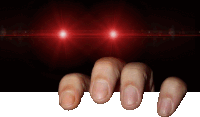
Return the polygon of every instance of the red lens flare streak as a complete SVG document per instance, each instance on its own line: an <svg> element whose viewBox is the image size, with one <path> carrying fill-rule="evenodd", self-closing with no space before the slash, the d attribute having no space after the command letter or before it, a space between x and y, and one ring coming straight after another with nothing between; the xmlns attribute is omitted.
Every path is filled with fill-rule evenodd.
<svg viewBox="0 0 200 117"><path fill-rule="evenodd" d="M79 49L81 51L83 55L88 55L99 48L100 48L99 50L102 50L102 55L109 52L108 48L109 49L119 54L121 50L122 46L124 48L129 47L124 44L125 43L132 43L136 45L137 37L147 37L151 38L155 37L159 38L172 37L182 37L186 36L189 37L200 36L200 31L175 31L175 33L172 33L166 30L166 31L147 30L145 31L129 30L125 31L121 30L111 30L107 31L97 30L59 30L61 29L53 30L23 30L19 31L15 30L9 30L3 29L5 30L0 30L0 37L7 37L12 38L18 37L26 39L30 39L28 38L39 40L37 39L43 38L46 40L44 45L40 45L42 46L41 50L41 58L48 63L51 63L52 65L53 66L57 64L56 61L58 60L59 56L61 56L67 60L72 60L73 57L75 57L75 50L78 52ZM64 54L60 55L59 52L64 52ZM84 41L85 39L90 41L91 42ZM52 58L48 60L46 58ZM106 39L110 40L112 41L106 41L108 40ZM65 38L67 38L66 42ZM129 40L133 39L133 41ZM105 48L105 49L100 49L103 48ZM73 50L73 52L70 51Z"/></svg>
<svg viewBox="0 0 200 117"><path fill-rule="evenodd" d="M56 37L65 38L69 36L69 35L76 38L94 38L94 37L98 38L106 35L104 34L106 33L102 33L102 31L87 30L77 31L75 30L70 32L73 32L69 34L68 35L67 31L63 30L57 31L54 30L50 31L42 31L44 30L39 31L31 30L17 31L7 30L9 31L4 30L0 31L0 36L4 37L8 36L9 37L44 37L42 38L49 37ZM118 36L123 37L143 37L155 37L153 36L160 37L168 37L175 36L173 37L191 36L200 36L200 31L185 31L184 33L180 31L178 31L174 34L173 35L168 31L153 31L155 30L147 31L141 31L143 32L137 31L132 31L134 30L128 31L124 31L120 32L120 34L114 30L111 31L107 33L111 38L117 38ZM55 33L58 32L57 34Z"/></svg>

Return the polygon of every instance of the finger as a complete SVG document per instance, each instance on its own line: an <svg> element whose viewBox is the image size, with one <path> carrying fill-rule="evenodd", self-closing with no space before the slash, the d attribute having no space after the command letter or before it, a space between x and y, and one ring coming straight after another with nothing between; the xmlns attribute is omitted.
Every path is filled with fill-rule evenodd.
<svg viewBox="0 0 200 117"><path fill-rule="evenodd" d="M79 104L84 92L89 90L90 80L88 76L82 74L76 73L71 73L73 74L68 74L64 76L61 80L59 84L58 95L59 93L59 103L64 110L71 110L77 107L78 105Z"/></svg>
<svg viewBox="0 0 200 117"><path fill-rule="evenodd" d="M162 84L161 88L157 105L157 111L160 116L171 116L175 111L178 106L185 95L187 91L187 87L186 83L179 78L175 77L170 77L166 79Z"/></svg>
<svg viewBox="0 0 200 117"><path fill-rule="evenodd" d="M125 64L125 62L119 59L118 59L111 57L104 57L106 58L102 58L96 61L92 71L91 80L91 86L89 91L93 100L97 103L103 103L107 102L110 98L115 88L116 83L120 76L121 71L123 67Z"/></svg>
<svg viewBox="0 0 200 117"><path fill-rule="evenodd" d="M145 90L148 91L154 91L153 78L153 72L146 64L138 62L132 62L134 63L130 63L125 66L124 67L121 74L121 80L120 97L121 103L123 107L124 108L128 110L132 110L138 107L140 107L139 106L141 102L143 97L143 93Z"/></svg>

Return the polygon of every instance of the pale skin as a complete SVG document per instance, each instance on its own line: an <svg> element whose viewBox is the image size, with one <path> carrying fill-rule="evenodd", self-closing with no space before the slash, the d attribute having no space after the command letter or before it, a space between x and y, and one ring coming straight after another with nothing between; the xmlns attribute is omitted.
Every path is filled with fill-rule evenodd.
<svg viewBox="0 0 200 117"><path fill-rule="evenodd" d="M153 79L153 72L150 67L143 63L137 62L127 63L120 59L111 57L105 57L96 61L92 70L91 77L83 74L77 73L73 73L65 75L61 80L59 84L58 95L59 93L59 103L61 107L65 110L72 110L78 106L84 93L85 92L89 92L91 97L93 101L99 104L102 104L109 101L111 97L113 92L120 92L120 100L123 108L129 110L133 110L139 107L141 103L143 96L143 92L154 92L155 90ZM187 92L187 87L186 83L177 77L167 77L163 82L161 86L157 106L157 112L159 116L168 117L174 113ZM165 99L168 100L165 104L168 106L162 106L161 101ZM166 107L171 107L167 109L162 109ZM99 82L98 83L94 85L95 82ZM121 83L117 83L118 80ZM136 88L136 91L132 90ZM171 106L169 105L171 101Z"/></svg>

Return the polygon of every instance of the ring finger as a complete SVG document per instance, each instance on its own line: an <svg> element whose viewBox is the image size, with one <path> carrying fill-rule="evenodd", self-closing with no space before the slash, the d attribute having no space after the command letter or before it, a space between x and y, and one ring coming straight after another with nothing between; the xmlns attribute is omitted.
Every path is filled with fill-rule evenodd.
<svg viewBox="0 0 200 117"><path fill-rule="evenodd" d="M120 90L121 94L120 98L122 105L125 109L131 110L137 108L140 104L142 100L144 91L154 91L153 78L153 73L152 71L146 64L137 62L133 62L126 65L123 69L121 75L121 85Z"/></svg>

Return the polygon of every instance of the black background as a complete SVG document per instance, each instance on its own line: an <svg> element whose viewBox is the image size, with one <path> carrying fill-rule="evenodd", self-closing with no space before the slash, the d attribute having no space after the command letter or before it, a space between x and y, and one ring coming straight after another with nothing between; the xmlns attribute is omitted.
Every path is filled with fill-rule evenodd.
<svg viewBox="0 0 200 117"><path fill-rule="evenodd" d="M121 38L116 41L119 51L113 51L113 53L109 53L110 45L112 42L106 41L106 38L101 39L87 39L77 38L72 41L79 45L83 45L79 48L71 45L66 41L62 41L60 46L56 45L61 41L55 38L27 38L20 41L16 38L6 37L1 37L0 46L1 51L0 52L0 91L19 91L17 92L31 91L38 92L43 91L57 92L60 79L66 74L76 72L86 74L90 76L95 61L102 57L111 56L120 58L127 62L134 62L136 61L145 63L151 67L154 72L154 79L156 91L160 90L161 83L169 76L177 76L184 80L188 86L188 91L200 91L198 85L196 85L198 81L198 74L197 63L195 55L195 41L200 37L175 37L173 41L172 36L164 39L158 37L156 43L153 42L153 38L147 38L147 37L132 39L123 39ZM74 30L97 30L101 31L106 29L106 27L113 26L122 30L169 30L173 25L176 30L182 30L186 31L195 30L199 30L195 23L198 5L193 2L184 1L178 2L166 1L154 2L150 1L146 2L136 1L81 1L38 1L34 0L32 1L5 1L0 4L0 26L8 30L57 30L61 28L64 23L68 27ZM67 54L62 50L67 47ZM94 47L100 43L99 48ZM59 46L60 50L55 51ZM115 21L114 18L118 21L113 23Z"/></svg>

